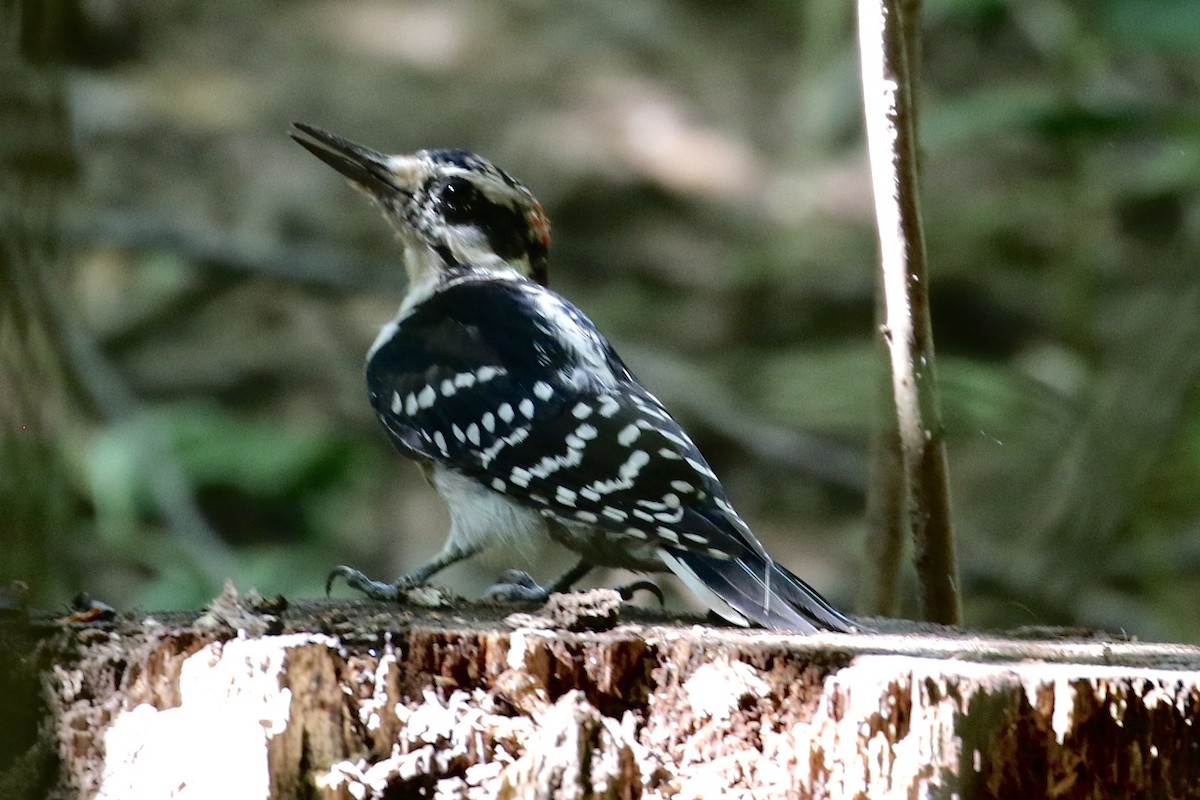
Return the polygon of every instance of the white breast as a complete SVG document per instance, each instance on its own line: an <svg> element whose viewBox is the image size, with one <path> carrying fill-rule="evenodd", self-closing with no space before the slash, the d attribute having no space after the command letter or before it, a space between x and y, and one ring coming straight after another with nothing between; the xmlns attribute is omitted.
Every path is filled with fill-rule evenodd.
<svg viewBox="0 0 1200 800"><path fill-rule="evenodd" d="M531 554L546 543L548 523L539 513L523 506L469 478L437 463L433 469L432 482L448 506L451 518L451 527L447 544L470 548L478 545L489 546L508 543Z"/></svg>

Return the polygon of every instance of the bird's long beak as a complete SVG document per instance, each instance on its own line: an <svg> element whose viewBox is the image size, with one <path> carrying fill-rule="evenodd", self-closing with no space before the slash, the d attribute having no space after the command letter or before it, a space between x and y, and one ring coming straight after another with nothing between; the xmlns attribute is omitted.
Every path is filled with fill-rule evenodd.
<svg viewBox="0 0 1200 800"><path fill-rule="evenodd" d="M298 132L289 132L291 138L321 160L339 172L364 191L377 197L398 194L409 195L408 188L399 185L395 172L390 165L388 156L345 139L303 123L296 122L292 125Z"/></svg>

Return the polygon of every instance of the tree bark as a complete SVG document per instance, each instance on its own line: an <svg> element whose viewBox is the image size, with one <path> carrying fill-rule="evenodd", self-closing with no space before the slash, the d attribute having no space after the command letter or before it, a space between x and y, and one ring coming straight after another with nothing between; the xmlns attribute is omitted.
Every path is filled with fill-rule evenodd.
<svg viewBox="0 0 1200 800"><path fill-rule="evenodd" d="M797 636L689 625L619 604L609 590L557 597L541 612L519 613L492 605L402 609L367 603L311 603L291 609L228 592L201 619L155 614L87 626L25 625L41 639L25 664L39 664L45 719L40 752L17 761L43 763L49 748L60 767L41 773L49 785L18 787L65 797L377 798L898 797L1026 798L1183 797L1200 795L1200 765L1194 728L1200 712L1200 648L1087 638L1030 640L930 629L857 635Z"/></svg>

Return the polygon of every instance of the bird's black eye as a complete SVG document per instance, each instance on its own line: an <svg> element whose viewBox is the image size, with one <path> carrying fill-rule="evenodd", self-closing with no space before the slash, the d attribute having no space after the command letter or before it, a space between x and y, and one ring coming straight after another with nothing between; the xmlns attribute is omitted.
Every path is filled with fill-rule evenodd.
<svg viewBox="0 0 1200 800"><path fill-rule="evenodd" d="M529 225L523 214L510 204L496 202L480 191L472 181L458 177L451 177L446 179L436 191L436 210L442 220L449 226L473 227L482 233L493 253L505 260L517 259L525 254L530 245Z"/></svg>
<svg viewBox="0 0 1200 800"><path fill-rule="evenodd" d="M445 183L439 194L439 203L441 214L449 224L458 224L473 221L478 215L482 198L479 192L470 181L460 178L451 178Z"/></svg>

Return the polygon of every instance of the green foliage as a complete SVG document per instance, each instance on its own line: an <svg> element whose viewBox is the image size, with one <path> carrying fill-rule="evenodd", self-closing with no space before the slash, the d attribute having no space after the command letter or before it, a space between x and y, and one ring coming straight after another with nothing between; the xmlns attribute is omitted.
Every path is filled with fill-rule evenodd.
<svg viewBox="0 0 1200 800"><path fill-rule="evenodd" d="M182 598L171 596L171 584L189 586L186 605L204 602L214 581L204 579L210 553L189 549L179 539L153 532L171 521L163 516L164 504L180 502L181 498L162 489L162 472L177 464L203 515L203 523L218 531L224 543L245 549L237 576L253 584L260 578L280 579L279 568L249 554L264 543L277 559L286 547L295 550L295 556L281 558L284 564L308 551L322 551L322 528L337 516L338 497L361 467L354 443L319 426L284 425L273 419L252 419L203 402L162 406L134 419L100 430L85 454L88 485L101 544L112 558L130 562L160 578L137 597L137 602L150 607L179 605ZM322 574L319 568L307 582L316 587Z"/></svg>

